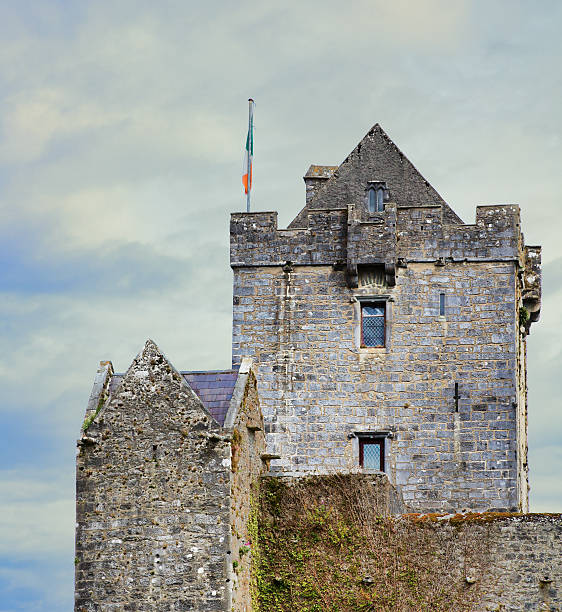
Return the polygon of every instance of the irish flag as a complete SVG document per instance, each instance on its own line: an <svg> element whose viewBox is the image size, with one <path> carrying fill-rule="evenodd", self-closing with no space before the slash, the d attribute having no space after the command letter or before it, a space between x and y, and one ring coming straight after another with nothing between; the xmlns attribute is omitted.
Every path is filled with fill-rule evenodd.
<svg viewBox="0 0 562 612"><path fill-rule="evenodd" d="M252 174L253 152L253 111L254 101L249 98L249 121L245 152L242 181L246 194L249 194L252 184Z"/></svg>

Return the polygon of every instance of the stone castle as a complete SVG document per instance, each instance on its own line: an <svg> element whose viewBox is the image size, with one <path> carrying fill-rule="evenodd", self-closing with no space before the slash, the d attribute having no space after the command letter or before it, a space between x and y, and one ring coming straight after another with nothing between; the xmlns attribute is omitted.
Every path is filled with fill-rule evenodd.
<svg viewBox="0 0 562 612"><path fill-rule="evenodd" d="M253 610L251 546L255 533L255 494L264 475L291 481L307 475L357 474L374 482L383 493L388 513L528 513L526 335L539 316L541 294L540 247L524 245L518 205L478 206L475 224L465 224L376 124L339 167L312 165L305 175L306 204L287 229L278 229L276 212L234 213L231 218L231 266L234 274L232 370L208 372L178 372L152 341L148 341L125 374L114 373L111 363L101 361L77 447L76 610ZM526 567L533 567L535 554L541 561L537 585L512 596L504 610L547 609L556 598L551 575L562 578L556 551L548 552L561 533L562 521L551 517L514 523L507 515L499 531L512 534ZM502 569L505 584L516 584L517 564ZM498 534L498 565L511 545ZM532 598L537 607L518 607L523 598ZM499 601L493 588L488 602Z"/></svg>

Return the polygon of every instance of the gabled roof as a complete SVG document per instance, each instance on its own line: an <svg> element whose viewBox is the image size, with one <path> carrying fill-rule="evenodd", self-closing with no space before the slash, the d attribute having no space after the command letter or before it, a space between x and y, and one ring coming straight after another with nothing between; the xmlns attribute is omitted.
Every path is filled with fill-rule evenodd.
<svg viewBox="0 0 562 612"><path fill-rule="evenodd" d="M206 407L222 427L229 407L238 375L238 369L231 370L188 372L181 372L181 374Z"/></svg>
<svg viewBox="0 0 562 612"><path fill-rule="evenodd" d="M230 369L232 370L180 372L184 379L199 398L205 407L222 427L229 407L238 375L238 369ZM108 391L110 395L115 391L124 377L124 373L114 373L111 378Z"/></svg>
<svg viewBox="0 0 562 612"><path fill-rule="evenodd" d="M364 199L367 182L376 180L386 181L390 194L390 200L400 206L419 206L439 204L443 206L445 216L451 220L461 221L438 193L420 173L389 137L379 124L375 124L344 161L317 191L313 198L288 227L306 227L306 216L308 211L318 209L344 208L350 204L356 205Z"/></svg>

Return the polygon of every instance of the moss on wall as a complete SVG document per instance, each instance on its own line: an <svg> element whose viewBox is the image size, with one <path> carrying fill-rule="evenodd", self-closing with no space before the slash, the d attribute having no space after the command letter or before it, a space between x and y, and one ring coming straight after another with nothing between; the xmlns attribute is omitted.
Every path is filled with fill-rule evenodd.
<svg viewBox="0 0 562 612"><path fill-rule="evenodd" d="M259 499L258 548L254 551L255 609L263 612L390 611L471 611L480 597L483 581L472 578L484 575L488 558L485 525L476 539L469 536L464 522L448 523L446 530L434 521L424 521L386 516L379 489L370 485L360 474L302 478L291 483L275 478L263 479Z"/></svg>

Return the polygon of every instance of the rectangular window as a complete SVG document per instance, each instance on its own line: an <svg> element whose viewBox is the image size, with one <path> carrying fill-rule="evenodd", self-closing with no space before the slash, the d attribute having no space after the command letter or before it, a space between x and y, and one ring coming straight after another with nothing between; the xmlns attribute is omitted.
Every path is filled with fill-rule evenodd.
<svg viewBox="0 0 562 612"><path fill-rule="evenodd" d="M360 466L365 469L369 469L384 472L384 438L361 438L359 441L359 456Z"/></svg>
<svg viewBox="0 0 562 612"><path fill-rule="evenodd" d="M385 347L385 318L386 305L384 302L368 303L366 302L361 304L361 347Z"/></svg>
<svg viewBox="0 0 562 612"><path fill-rule="evenodd" d="M439 300L439 315L444 317L445 313L445 295L444 293L440 293Z"/></svg>

